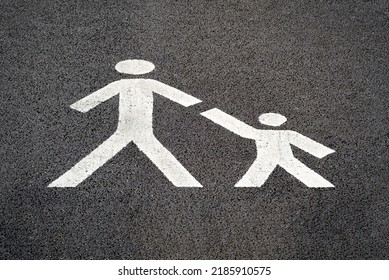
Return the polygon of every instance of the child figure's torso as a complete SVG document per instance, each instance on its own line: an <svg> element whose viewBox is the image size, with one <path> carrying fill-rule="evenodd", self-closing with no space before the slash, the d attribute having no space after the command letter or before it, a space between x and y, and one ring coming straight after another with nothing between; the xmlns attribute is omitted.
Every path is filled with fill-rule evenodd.
<svg viewBox="0 0 389 280"><path fill-rule="evenodd" d="M292 149L291 149L289 140L288 131L286 130L258 130L256 137L257 154L257 158L264 159L275 162L279 162L287 159L293 157Z"/></svg>

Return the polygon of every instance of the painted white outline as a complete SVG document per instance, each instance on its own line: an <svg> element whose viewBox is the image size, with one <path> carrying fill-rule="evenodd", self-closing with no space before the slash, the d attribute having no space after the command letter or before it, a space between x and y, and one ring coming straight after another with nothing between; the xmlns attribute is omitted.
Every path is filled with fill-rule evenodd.
<svg viewBox="0 0 389 280"><path fill-rule="evenodd" d="M309 187L315 188L324 187L334 187L334 185L312 170L294 157L291 147L291 144L319 158L322 158L330 154L336 152L335 151L317 142L294 131L286 130L266 130L256 129L233 117L216 108L204 112L200 114L204 117L242 137L255 140L257 148L257 157L253 164L246 173L235 186L238 187L258 187L262 186L276 167L278 165ZM272 113L260 115L259 120L272 126L278 126L285 122L286 118L279 114Z"/></svg>
<svg viewBox="0 0 389 280"><path fill-rule="evenodd" d="M181 91L165 84L151 79L123 79L112 83L101 89L78 101L71 105L71 108L84 113L88 111L116 95L119 95L119 117L117 131L93 151L85 157L64 174L50 184L49 187L76 187L100 167L104 164L130 143L134 142L138 147L162 172L176 187L203 187L154 136L152 124L153 118L153 92L163 96L186 107L200 103L200 100ZM120 72L130 74L141 74L150 72L154 69L154 65L148 61L140 60L128 60L117 63L116 67Z"/></svg>

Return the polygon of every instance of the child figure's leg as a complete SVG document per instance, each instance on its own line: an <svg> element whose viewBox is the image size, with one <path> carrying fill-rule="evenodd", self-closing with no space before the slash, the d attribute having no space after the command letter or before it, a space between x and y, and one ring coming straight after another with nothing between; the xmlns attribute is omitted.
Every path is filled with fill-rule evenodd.
<svg viewBox="0 0 389 280"><path fill-rule="evenodd" d="M298 160L294 158L291 158L279 164L283 168L289 173L295 177L303 183L309 187L315 188L322 187L334 187L334 185L312 170Z"/></svg>
<svg viewBox="0 0 389 280"><path fill-rule="evenodd" d="M270 162L261 161L262 157L261 159L256 159L253 164L246 173L239 181L240 182L236 183L235 187L261 187L266 181L270 175L277 165L276 163Z"/></svg>
<svg viewBox="0 0 389 280"><path fill-rule="evenodd" d="M106 140L99 146L93 151L85 157L64 174L56 180L47 187L75 187L87 178L100 167L112 158L130 142L132 142L120 135L121 134L115 133Z"/></svg>

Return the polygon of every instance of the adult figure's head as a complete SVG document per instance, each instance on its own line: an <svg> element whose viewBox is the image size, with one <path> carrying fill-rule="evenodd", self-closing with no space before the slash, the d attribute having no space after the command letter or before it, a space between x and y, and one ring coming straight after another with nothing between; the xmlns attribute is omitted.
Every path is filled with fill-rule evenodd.
<svg viewBox="0 0 389 280"><path fill-rule="evenodd" d="M272 126L276 127L281 125L287 121L287 118L284 116L280 114L276 113L264 113L259 116L259 122L265 125Z"/></svg>
<svg viewBox="0 0 389 280"><path fill-rule="evenodd" d="M126 74L139 75L148 73L154 70L155 66L154 64L148 61L144 60L135 59L131 59L129 60L125 60L120 62L116 64L115 68L118 72Z"/></svg>

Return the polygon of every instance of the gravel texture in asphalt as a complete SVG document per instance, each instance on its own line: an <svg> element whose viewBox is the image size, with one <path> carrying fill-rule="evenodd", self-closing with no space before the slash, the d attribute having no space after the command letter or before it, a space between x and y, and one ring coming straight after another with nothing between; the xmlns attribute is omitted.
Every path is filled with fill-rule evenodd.
<svg viewBox="0 0 389 280"><path fill-rule="evenodd" d="M389 5L387 1L281 1L261 0L125 1L2 0L0 4L0 116L1 123L0 138L0 259L387 259L389 255L389 105ZM155 135L204 187L200 188L175 188L134 144L130 144L76 188L46 188L49 184L109 137L117 129L118 98L114 97L85 114L70 109L71 104L110 83L126 76L115 71L115 63L128 58L146 59L156 65L155 71L146 76L177 88L202 100L200 104L187 108L155 94L153 127ZM200 113L211 108L218 108L256 128L266 128L257 121L260 113L277 112L289 118L281 129L294 130L335 150L334 154L318 159L296 148L293 155L337 187L329 189L308 188L278 166L261 188L234 188L235 183L244 175L256 157L255 142L240 137L204 118Z"/></svg>

